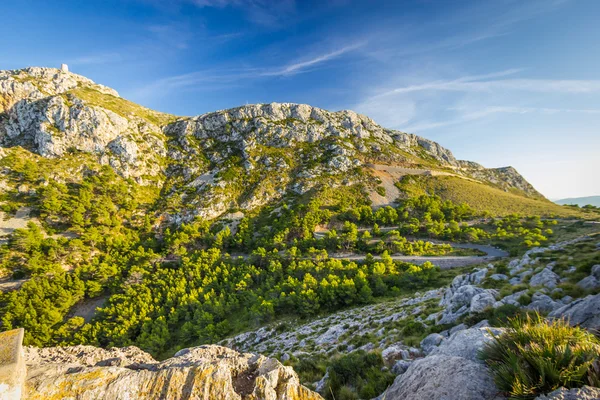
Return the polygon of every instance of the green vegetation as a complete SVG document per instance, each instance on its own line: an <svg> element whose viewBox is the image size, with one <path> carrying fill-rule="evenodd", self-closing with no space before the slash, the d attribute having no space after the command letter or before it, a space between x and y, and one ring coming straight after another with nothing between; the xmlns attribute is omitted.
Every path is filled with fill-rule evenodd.
<svg viewBox="0 0 600 400"><path fill-rule="evenodd" d="M548 322L538 315L533 317L512 319L510 329L483 348L481 356L493 373L496 386L512 398L523 399L533 398L541 394L550 392L560 387L572 388L582 386L586 384L597 385L600 377L593 365L599 362L600 348L600 341L592 334L578 327L571 327L564 319Z"/></svg>
<svg viewBox="0 0 600 400"><path fill-rule="evenodd" d="M360 350L338 358L332 361L329 372L329 378L325 390L325 398L329 400L342 400L365 399L373 398L382 393L393 381L395 376L388 371L383 369L383 360L380 354L375 352L368 353L364 351Z"/></svg>
<svg viewBox="0 0 600 400"><path fill-rule="evenodd" d="M93 105L96 105L112 111L122 116L127 117L130 115L134 115L147 121L157 126L163 126L175 121L179 118L169 114L163 113L146 108L125 99L100 92L90 87L81 87L67 92L66 97L70 94L83 100Z"/></svg>

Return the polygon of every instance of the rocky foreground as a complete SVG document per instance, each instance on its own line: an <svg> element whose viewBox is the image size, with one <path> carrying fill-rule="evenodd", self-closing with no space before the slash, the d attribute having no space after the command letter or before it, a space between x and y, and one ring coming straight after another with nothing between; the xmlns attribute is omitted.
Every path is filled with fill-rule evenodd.
<svg viewBox="0 0 600 400"><path fill-rule="evenodd" d="M28 371L23 395L25 399L175 399L303 400L323 399L320 395L302 386L293 368L284 366L277 360L254 354L243 354L227 348L218 346L203 346L181 350L173 357L158 363L150 355L135 347L105 350L91 346L75 346L60 348L25 348L25 359Z"/></svg>

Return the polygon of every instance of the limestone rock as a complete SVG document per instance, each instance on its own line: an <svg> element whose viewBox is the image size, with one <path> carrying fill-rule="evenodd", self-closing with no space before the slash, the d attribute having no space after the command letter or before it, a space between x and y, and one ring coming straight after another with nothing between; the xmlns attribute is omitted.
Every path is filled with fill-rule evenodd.
<svg viewBox="0 0 600 400"><path fill-rule="evenodd" d="M581 289L588 290L593 290L599 288L600 288L600 280L595 277L596 276L590 275L577 282L577 287L578 285Z"/></svg>
<svg viewBox="0 0 600 400"><path fill-rule="evenodd" d="M584 386L580 388L567 389L565 388L560 388L548 394L536 397L536 400L595 400L600 399L600 388L597 388L589 386Z"/></svg>
<svg viewBox="0 0 600 400"><path fill-rule="evenodd" d="M423 399L434 400L488 400L501 398L491 376L486 367L481 364L461 357L442 355L432 355L413 362L404 374L398 376L392 385L384 394L385 400L419 400Z"/></svg>
<svg viewBox="0 0 600 400"><path fill-rule="evenodd" d="M552 289L556 287L559 282L560 277L556 273L545 267L542 271L532 277L530 281L530 286L543 286Z"/></svg>
<svg viewBox="0 0 600 400"><path fill-rule="evenodd" d="M538 311L543 312L550 312L562 306L562 304L553 300L552 298L540 292L536 292L532 297L532 301L526 308L530 310Z"/></svg>
<svg viewBox="0 0 600 400"><path fill-rule="evenodd" d="M455 356L470 360L476 362L480 362L477 357L478 351L482 348L484 344L493 340L494 335L499 335L504 331L500 328L494 328L484 327L482 328L472 328L459 331L453 334L447 339L443 340L439 346L435 348L430 352L430 356L436 355Z"/></svg>
<svg viewBox="0 0 600 400"><path fill-rule="evenodd" d="M552 318L566 318L570 324L575 325L594 330L600 330L600 294L596 295L589 295L584 298L578 299L568 304L553 311L548 316Z"/></svg>
<svg viewBox="0 0 600 400"><path fill-rule="evenodd" d="M259 355L239 353L224 347L210 345L181 350L173 357L162 362L156 362L146 354L134 348L104 350L81 346L63 349L28 349L26 356L28 371L25 387L25 398L32 399L62 398L77 399L182 399L250 399L254 400L297 399L322 399L319 395L300 385L298 377L291 367L285 367L276 360ZM119 366L103 364L116 356L123 358Z"/></svg>
<svg viewBox="0 0 600 400"><path fill-rule="evenodd" d="M424 354L428 354L436 348L444 339L445 338L441 335L436 333L432 333L426 337L421 341L420 346Z"/></svg>

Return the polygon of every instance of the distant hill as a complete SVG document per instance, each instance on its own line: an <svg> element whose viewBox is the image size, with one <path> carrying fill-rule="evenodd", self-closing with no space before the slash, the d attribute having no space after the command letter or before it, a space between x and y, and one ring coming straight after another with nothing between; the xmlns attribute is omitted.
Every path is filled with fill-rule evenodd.
<svg viewBox="0 0 600 400"><path fill-rule="evenodd" d="M554 201L556 204L563 205L580 205L578 206L592 205L600 208L600 196L586 196L588 197L567 198Z"/></svg>

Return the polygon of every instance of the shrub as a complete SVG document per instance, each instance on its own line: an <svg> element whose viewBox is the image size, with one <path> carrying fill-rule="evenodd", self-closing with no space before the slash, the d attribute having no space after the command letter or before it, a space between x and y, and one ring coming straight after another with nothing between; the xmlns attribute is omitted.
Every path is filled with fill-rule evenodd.
<svg viewBox="0 0 600 400"><path fill-rule="evenodd" d="M538 315L512 319L510 328L502 335L485 345L480 355L492 371L496 385L512 398L525 399L533 398L540 394L547 393L561 387L573 388L592 383L597 377L593 366L598 360L600 352L600 341L590 333L578 327L572 327L564 320L547 321Z"/></svg>
<svg viewBox="0 0 600 400"><path fill-rule="evenodd" d="M383 369L383 359L379 353L367 353L360 350L355 352L345 355L333 361L329 370L329 378L325 392L325 398L330 400L337 399L373 398L384 391L394 381L394 375Z"/></svg>

